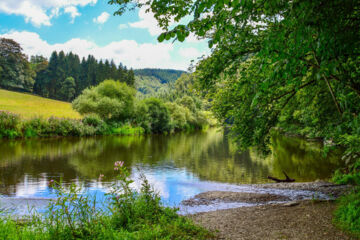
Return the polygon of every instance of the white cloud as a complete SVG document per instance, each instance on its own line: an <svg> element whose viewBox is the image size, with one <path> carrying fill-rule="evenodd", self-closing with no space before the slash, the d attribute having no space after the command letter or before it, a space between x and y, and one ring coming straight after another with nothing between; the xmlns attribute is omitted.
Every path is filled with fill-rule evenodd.
<svg viewBox="0 0 360 240"><path fill-rule="evenodd" d="M100 24L103 24L109 19L110 15L110 14L106 12L102 12L98 17L93 19L93 22Z"/></svg>
<svg viewBox="0 0 360 240"><path fill-rule="evenodd" d="M73 6L69 6L69 7L64 8L64 12L70 14L71 18L72 18L71 23L74 23L75 18L81 15L78 11L78 9L77 8Z"/></svg>
<svg viewBox="0 0 360 240"><path fill-rule="evenodd" d="M196 48L190 47L188 48L181 48L179 51L180 56L184 57L185 58L190 58L194 59L200 56L201 56L201 54Z"/></svg>
<svg viewBox="0 0 360 240"><path fill-rule="evenodd" d="M17 15L24 16L26 22L30 22L35 26L39 27L43 25L46 26L51 26L51 18L58 16L60 13L60 9L64 9L64 12L69 14L73 18L80 15L79 13L73 9L71 10L67 7L85 6L90 4L92 5L97 3L97 0L0 0L0 12ZM68 9L66 12L66 7Z"/></svg>
<svg viewBox="0 0 360 240"><path fill-rule="evenodd" d="M158 22L157 21L154 17L154 14L151 12L146 12L145 8L141 8L139 11L139 16L140 20L137 22L129 23L130 26L136 28L140 28L147 29L152 36L156 36L162 33L162 29L158 26Z"/></svg>
<svg viewBox="0 0 360 240"><path fill-rule="evenodd" d="M128 28L128 25L126 24L119 24L118 29L120 30Z"/></svg>
<svg viewBox="0 0 360 240"><path fill-rule="evenodd" d="M64 43L51 44L41 39L37 33L24 31L21 32L13 31L8 33L0 35L0 37L10 38L20 43L24 51L28 56L35 55L42 55L46 57L50 57L51 53L56 50L57 51L72 52L77 54L82 58L90 54L95 56L98 59L113 59L116 64L122 63L129 67L136 68L169 68L186 70L191 60L199 56L199 51L194 48L181 48L178 53L173 43L146 43L140 44L133 40L114 41L104 46L99 46L93 42L88 40L76 38L70 40Z"/></svg>

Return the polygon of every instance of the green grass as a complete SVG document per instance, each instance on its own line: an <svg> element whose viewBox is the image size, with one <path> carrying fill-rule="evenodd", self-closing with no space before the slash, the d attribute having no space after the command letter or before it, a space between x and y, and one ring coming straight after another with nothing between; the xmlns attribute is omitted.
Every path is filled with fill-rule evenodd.
<svg viewBox="0 0 360 240"><path fill-rule="evenodd" d="M0 89L0 110L12 112L21 115L22 118L43 117L43 118L56 117L65 118L80 119L81 115L73 110L70 103L49 99L36 96L29 94L10 91Z"/></svg>

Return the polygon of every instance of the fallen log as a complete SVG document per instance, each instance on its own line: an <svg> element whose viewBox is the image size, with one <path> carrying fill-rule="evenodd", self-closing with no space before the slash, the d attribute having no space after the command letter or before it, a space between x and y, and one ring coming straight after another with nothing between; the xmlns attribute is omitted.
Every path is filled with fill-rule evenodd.
<svg viewBox="0 0 360 240"><path fill-rule="evenodd" d="M282 182L295 182L295 179L290 178L286 173L284 170L283 173L285 175L286 179L279 179L274 177L268 176L267 178L279 183Z"/></svg>

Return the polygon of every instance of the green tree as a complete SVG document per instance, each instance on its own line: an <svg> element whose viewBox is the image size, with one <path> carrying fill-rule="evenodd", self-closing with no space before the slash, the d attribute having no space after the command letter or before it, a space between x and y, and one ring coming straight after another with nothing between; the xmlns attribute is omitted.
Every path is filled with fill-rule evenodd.
<svg viewBox="0 0 360 240"><path fill-rule="evenodd" d="M63 82L61 87L59 91L59 95L61 96L61 100L68 101L70 101L74 99L76 91L76 86L75 81L73 77L67 77L64 82Z"/></svg>
<svg viewBox="0 0 360 240"><path fill-rule="evenodd" d="M36 74L34 70L32 69L30 64L27 59L26 55L22 53L22 49L20 45L12 39L0 38L0 86L7 89L12 89L31 92L33 90L34 80Z"/></svg>
<svg viewBox="0 0 360 240"><path fill-rule="evenodd" d="M88 88L84 90L82 94L73 101L72 105L74 109L83 115L92 113L97 114L103 119L106 120L118 121L122 122L127 121L133 116L135 95L135 89L132 88L121 82L112 80L105 80L97 86Z"/></svg>
<svg viewBox="0 0 360 240"><path fill-rule="evenodd" d="M149 8L164 31L159 37L159 41L174 39L182 41L191 33L201 38L208 38L212 53L209 57L202 60L196 67L195 75L203 90L216 92L217 100L221 100L224 107L217 105L218 115L224 123L229 124L244 147L252 146L266 142L270 129L279 125L294 129L308 128L307 132L333 139L354 149L359 145L359 113L360 81L358 75L360 40L358 28L360 21L359 14L360 2L355 0L313 1L309 0L283 1L271 0L247 1L222 1L212 0L206 1L166 0L152 1L112 0L108 3L119 5L119 10L114 14L122 14L130 5ZM170 21L182 22L184 18L191 19L185 24L177 24L169 30Z"/></svg>
<svg viewBox="0 0 360 240"><path fill-rule="evenodd" d="M144 110L143 114L145 114L145 122L149 123L149 125L151 132L155 133L159 133L168 132L171 130L170 125L170 113L168 109L164 103L161 99L153 98L147 98L149 99L142 100L144 101L143 110Z"/></svg>

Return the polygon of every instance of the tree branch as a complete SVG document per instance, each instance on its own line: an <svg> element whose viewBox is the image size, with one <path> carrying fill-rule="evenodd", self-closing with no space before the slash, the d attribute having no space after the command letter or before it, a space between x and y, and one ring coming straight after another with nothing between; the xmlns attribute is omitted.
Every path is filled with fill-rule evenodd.
<svg viewBox="0 0 360 240"><path fill-rule="evenodd" d="M294 89L290 91L286 92L283 94L272 99L271 101L274 101L279 99L289 94L296 92L296 90L302 89L303 88L316 82L314 81L316 80L313 80L300 86L296 89Z"/></svg>

